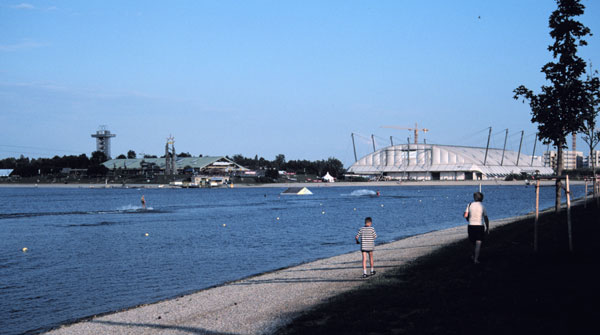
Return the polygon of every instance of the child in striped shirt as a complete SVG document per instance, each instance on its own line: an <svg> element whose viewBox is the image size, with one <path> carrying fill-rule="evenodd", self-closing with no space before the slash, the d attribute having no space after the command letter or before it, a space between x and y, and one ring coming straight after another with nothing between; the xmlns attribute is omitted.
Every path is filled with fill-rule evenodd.
<svg viewBox="0 0 600 335"><path fill-rule="evenodd" d="M372 220L370 216L365 219L365 226L361 227L355 237L357 244L361 244L362 257L363 271L363 278L368 277L366 267L367 261L366 263L367 254L369 255L371 270L370 274L373 275L377 272L374 271L374 261L373 257L374 245L374 241L377 237L375 230L372 226ZM360 242L358 241L360 236Z"/></svg>

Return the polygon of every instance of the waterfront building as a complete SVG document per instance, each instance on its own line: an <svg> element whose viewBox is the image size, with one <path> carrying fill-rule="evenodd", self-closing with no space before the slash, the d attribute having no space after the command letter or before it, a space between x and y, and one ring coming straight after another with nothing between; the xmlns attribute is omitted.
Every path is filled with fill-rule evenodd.
<svg viewBox="0 0 600 335"><path fill-rule="evenodd" d="M218 175L230 175L228 174L249 170L224 156L206 156L204 157L175 157L174 164L177 174L195 174ZM112 171L118 170L122 173L131 175L148 174L153 175L160 174L164 174L167 169L171 167L171 163L167 168L167 160L164 158L145 158L123 159L112 159L102 163L107 168Z"/></svg>
<svg viewBox="0 0 600 335"><path fill-rule="evenodd" d="M600 167L600 151L596 150L586 157L584 164L585 167L591 168L592 166L592 162L593 160L595 164L594 164L596 168Z"/></svg>
<svg viewBox="0 0 600 335"><path fill-rule="evenodd" d="M562 152L563 156L563 170L572 170L584 167L584 159L583 152L579 151L566 151L566 150ZM544 161L544 166L550 167L554 170L556 170L557 158L557 151L547 151L543 153Z"/></svg>
<svg viewBox="0 0 600 335"><path fill-rule="evenodd" d="M482 180L498 178L503 178L510 175L520 175L524 174L549 176L555 173L551 167L545 166L541 156L531 156L523 153L500 149L489 148L428 144L406 144L390 146L378 150L359 159L348 168L348 175L393 180Z"/></svg>

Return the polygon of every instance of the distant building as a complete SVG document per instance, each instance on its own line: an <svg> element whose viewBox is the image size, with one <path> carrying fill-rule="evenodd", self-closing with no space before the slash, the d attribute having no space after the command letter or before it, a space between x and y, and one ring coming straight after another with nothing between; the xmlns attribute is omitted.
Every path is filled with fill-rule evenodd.
<svg viewBox="0 0 600 335"><path fill-rule="evenodd" d="M584 167L584 159L583 152L579 151L563 151L563 168L566 170L571 170ZM557 151L545 151L544 154L544 166L550 167L554 170L556 170L557 160Z"/></svg>
<svg viewBox="0 0 600 335"><path fill-rule="evenodd" d="M553 171L551 167L544 166L542 157L526 155L522 153L500 149L473 147L427 144L404 144L385 147L363 157L350 166L348 170L348 175L370 178L379 178L395 180L465 180L503 178L511 174L552 175Z"/></svg>
<svg viewBox="0 0 600 335"><path fill-rule="evenodd" d="M116 134L112 134L109 130L106 129L106 126L100 126L100 128L95 134L91 134L91 138L92 137L96 138L96 151L103 152L108 159L111 159L110 142L111 138L116 136Z"/></svg>
<svg viewBox="0 0 600 335"><path fill-rule="evenodd" d="M174 163L175 169L178 174L185 174L230 175L228 174L249 170L238 164L223 156L205 156L203 157L179 157L175 158ZM125 174L135 175L138 174L163 174L168 169L166 159L164 158L146 158L124 159L111 159L101 164L110 170L120 170Z"/></svg>
<svg viewBox="0 0 600 335"><path fill-rule="evenodd" d="M600 167L600 151L593 151L591 154L586 157L584 166L591 168L592 166L592 162L594 162L595 167L598 168Z"/></svg>

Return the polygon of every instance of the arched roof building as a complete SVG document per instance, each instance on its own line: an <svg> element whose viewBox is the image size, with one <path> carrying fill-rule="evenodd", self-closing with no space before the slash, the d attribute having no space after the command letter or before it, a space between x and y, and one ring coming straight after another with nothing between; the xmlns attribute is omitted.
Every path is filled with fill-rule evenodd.
<svg viewBox="0 0 600 335"><path fill-rule="evenodd" d="M462 180L502 178L508 175L526 173L531 174L552 175L553 171L551 167L544 166L542 157L526 155L518 152L489 148L486 155L486 148L457 146L429 144L403 144L383 148L361 158L349 168L348 173L365 176L383 176L389 179L422 180Z"/></svg>

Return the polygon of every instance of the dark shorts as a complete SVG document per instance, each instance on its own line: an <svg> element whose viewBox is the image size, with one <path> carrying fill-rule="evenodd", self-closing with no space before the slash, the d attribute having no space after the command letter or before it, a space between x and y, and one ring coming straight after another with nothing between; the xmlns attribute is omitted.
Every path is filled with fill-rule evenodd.
<svg viewBox="0 0 600 335"><path fill-rule="evenodd" d="M375 250L365 250L361 249L362 252L372 252Z"/></svg>
<svg viewBox="0 0 600 335"><path fill-rule="evenodd" d="M483 241L485 237L485 227L482 225L468 225L468 234L469 240L473 243L476 241Z"/></svg>

